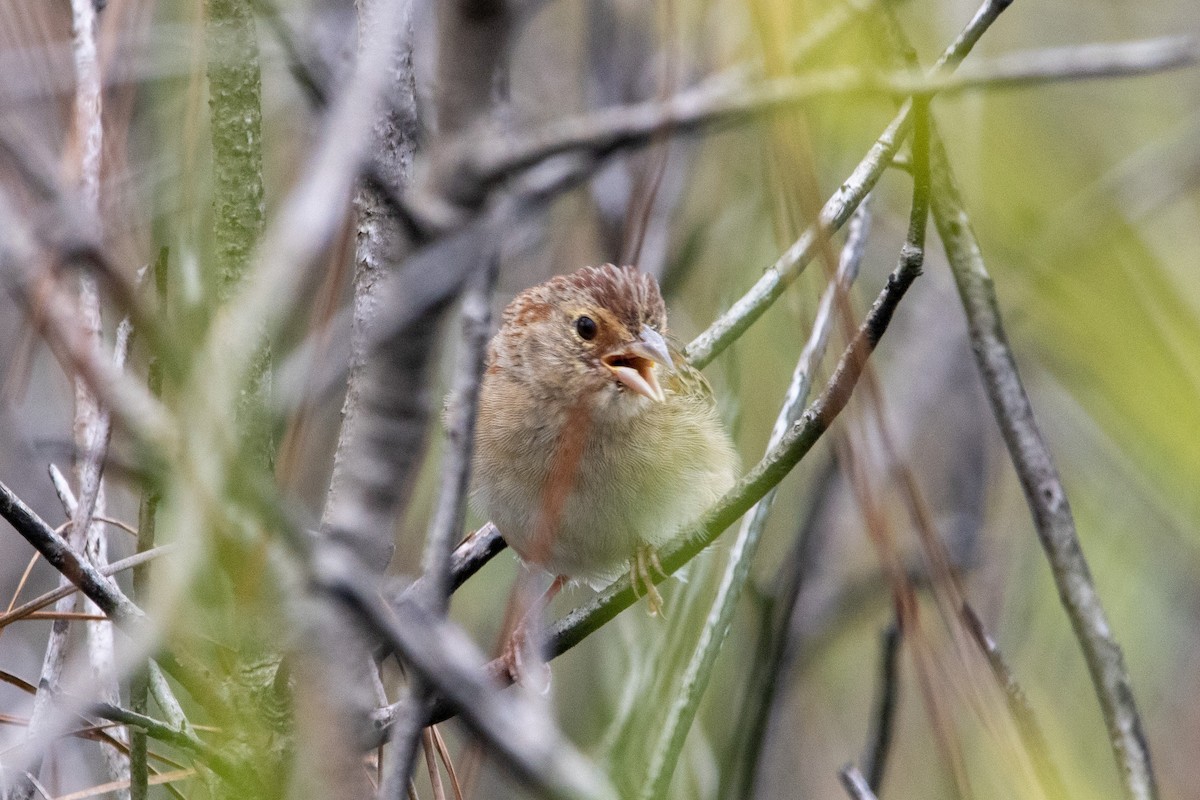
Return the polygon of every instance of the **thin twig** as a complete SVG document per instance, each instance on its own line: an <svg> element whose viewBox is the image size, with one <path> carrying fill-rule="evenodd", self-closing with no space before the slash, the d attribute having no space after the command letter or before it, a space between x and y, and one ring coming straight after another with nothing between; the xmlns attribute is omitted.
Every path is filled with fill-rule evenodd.
<svg viewBox="0 0 1200 800"><path fill-rule="evenodd" d="M491 329L491 296L498 271L498 258L493 257L488 265L474 277L463 297L461 314L463 336L458 365L446 416L447 451L443 463L441 487L428 533L423 573L429 583L423 588L431 608L443 614L447 611L452 588L453 542L459 537L464 526L467 493L469 488L478 395Z"/></svg>
<svg viewBox="0 0 1200 800"><path fill-rule="evenodd" d="M859 770L852 765L848 765L839 770L839 778L846 791L853 800L877 800L876 796Z"/></svg>
<svg viewBox="0 0 1200 800"><path fill-rule="evenodd" d="M461 313L463 337L446 418L447 449L442 464L441 486L429 527L423 561L422 581L417 598L438 616L446 616L453 588L453 543L464 527L467 495L469 489L477 403L491 327L491 297L498 271L498 256L492 254L487 265L472 280L463 296ZM430 697L427 683L418 677L410 684L409 707L412 711L397 726L388 752L392 761L381 794L384 798L398 797L400 788L408 784L417 735L425 725Z"/></svg>
<svg viewBox="0 0 1200 800"><path fill-rule="evenodd" d="M1050 748L1032 706L1008 665L996 642L985 629L982 621L970 605L963 605L962 614L966 627L987 659L996 682L1003 692L1010 711L1015 721L1043 792L1047 798L1068 798L1069 794L1062 777L1050 756Z"/></svg>
<svg viewBox="0 0 1200 800"><path fill-rule="evenodd" d="M205 742L188 729L179 729L151 717L128 710L110 703L97 703L88 707L90 714L128 726L135 726L146 732L148 736L185 751L194 756L223 778L236 785L248 777L247 771L239 768L229 761L215 748Z"/></svg>
<svg viewBox="0 0 1200 800"><path fill-rule="evenodd" d="M26 616L80 590L74 583L69 584L42 595L0 615L0 629ZM180 545L170 544L160 546L148 551L136 554L108 565L98 570L100 574L107 577L149 562L154 559L178 550Z"/></svg>
<svg viewBox="0 0 1200 800"><path fill-rule="evenodd" d="M873 792L879 793L885 772L892 741L899 690L899 655L901 640L901 628L893 621L884 630L881 641L878 693L872 718L873 726L869 745L864 758L868 785Z"/></svg>
<svg viewBox="0 0 1200 800"><path fill-rule="evenodd" d="M821 97L854 95L895 97L928 96L991 88L1011 88L1063 81L1135 76L1191 65L1197 58L1196 42L1186 37L1164 37L1156 39L1017 52L978 64L967 74L955 77L940 71L924 75L907 72L866 72L852 66L756 81L730 81L721 76L673 95L669 99L604 109L549 123L540 128L505 138L490 130L447 146L450 162L485 188L551 156L581 151L602 156L624 147L645 144L664 134L681 134L788 110Z"/></svg>
<svg viewBox="0 0 1200 800"><path fill-rule="evenodd" d="M756 321L798 276L817 253L821 241L844 225L887 167L912 126L912 103L907 101L848 178L823 206L816 225L809 227L766 271L750 290L686 347L689 363L698 368L705 366ZM935 75L954 70L970 51L983 33L1012 0L986 0L967 27L944 52L929 74Z"/></svg>
<svg viewBox="0 0 1200 800"><path fill-rule="evenodd" d="M64 575L116 623L136 627L147 621L145 614L96 568L79 556L65 540L27 506L4 484L0 482L0 514L58 571Z"/></svg>
<svg viewBox="0 0 1200 800"><path fill-rule="evenodd" d="M144 645L154 640L154 627L147 615L98 569L82 558L50 527L4 484L0 481L0 515L45 558L50 565L64 575L105 613L114 623L136 641ZM205 684L166 652L159 654L158 659L195 698L213 709L221 702ZM167 689L163 698L156 693L156 699L179 705ZM160 685L166 687L165 681Z"/></svg>

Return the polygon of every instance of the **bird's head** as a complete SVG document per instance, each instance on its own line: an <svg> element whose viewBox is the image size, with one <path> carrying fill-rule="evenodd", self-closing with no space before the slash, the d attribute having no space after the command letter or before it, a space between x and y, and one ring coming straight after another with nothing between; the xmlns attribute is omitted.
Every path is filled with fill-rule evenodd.
<svg viewBox="0 0 1200 800"><path fill-rule="evenodd" d="M505 311L504 323L493 344L492 362L539 394L569 402L580 399L590 400L597 409L606 407L627 412L666 398L659 376L674 369L667 343L665 306L655 279L629 266L618 267L608 264L598 267L587 267L530 289L515 298Z"/></svg>

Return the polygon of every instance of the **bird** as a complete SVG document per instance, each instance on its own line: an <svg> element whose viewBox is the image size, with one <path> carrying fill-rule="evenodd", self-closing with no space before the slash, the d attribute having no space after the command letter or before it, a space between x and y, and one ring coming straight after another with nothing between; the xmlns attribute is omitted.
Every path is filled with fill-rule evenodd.
<svg viewBox="0 0 1200 800"><path fill-rule="evenodd" d="M569 582L602 588L628 571L636 594L646 596L650 615L661 614L664 605L650 570L663 574L657 552L733 485L739 464L734 446L720 419L712 390L703 376L688 364L669 335L665 303L655 278L633 267L602 264L552 278L517 295L503 313L501 327L490 342L479 397L473 500L522 560L556 576L551 592Z"/></svg>

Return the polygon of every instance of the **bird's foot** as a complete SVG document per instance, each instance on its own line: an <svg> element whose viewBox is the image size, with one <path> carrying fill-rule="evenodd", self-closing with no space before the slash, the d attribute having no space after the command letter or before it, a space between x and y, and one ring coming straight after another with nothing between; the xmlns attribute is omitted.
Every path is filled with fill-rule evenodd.
<svg viewBox="0 0 1200 800"><path fill-rule="evenodd" d="M541 650L543 635L542 621L544 609L563 588L567 580L565 576L558 576L542 596L523 612L508 636L498 660L501 668L512 682L521 684L543 694L549 690L551 675L550 668L543 657Z"/></svg>
<svg viewBox="0 0 1200 800"><path fill-rule="evenodd" d="M630 573L631 583L635 596L639 598L644 594L647 599L648 612L652 616L661 616L666 620L663 599L656 587L652 570L664 579L667 577L654 547L640 543L631 562Z"/></svg>
<svg viewBox="0 0 1200 800"><path fill-rule="evenodd" d="M549 690L551 679L550 668L535 650L536 644L531 636L528 618L519 623L510 635L499 658L504 670L514 684L519 684L540 694L544 694Z"/></svg>

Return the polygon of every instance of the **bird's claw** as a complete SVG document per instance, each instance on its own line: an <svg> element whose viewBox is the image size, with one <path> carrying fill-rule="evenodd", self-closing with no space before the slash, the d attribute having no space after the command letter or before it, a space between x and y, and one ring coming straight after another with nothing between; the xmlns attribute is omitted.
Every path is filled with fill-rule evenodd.
<svg viewBox="0 0 1200 800"><path fill-rule="evenodd" d="M551 672L548 664L534 652L527 620L519 624L513 631L505 645L500 657L500 662L514 684L519 684L544 695L550 688ZM530 661L536 668L536 673L530 669Z"/></svg>
<svg viewBox="0 0 1200 800"><path fill-rule="evenodd" d="M630 575L632 588L636 598L640 598L645 595L650 616L661 616L666 619L663 599L656 586L651 570L655 571L663 580L667 577L656 552L652 547L643 544L638 546L631 564Z"/></svg>

